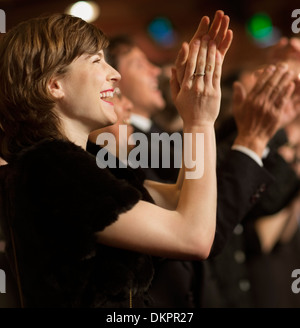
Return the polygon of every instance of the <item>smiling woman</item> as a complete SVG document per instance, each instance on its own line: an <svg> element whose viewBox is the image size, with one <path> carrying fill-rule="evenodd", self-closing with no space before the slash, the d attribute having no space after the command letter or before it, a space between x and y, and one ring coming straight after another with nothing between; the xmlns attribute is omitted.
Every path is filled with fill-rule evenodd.
<svg viewBox="0 0 300 328"><path fill-rule="evenodd" d="M59 86L54 78L62 80L70 69L70 64L84 54L98 57L98 51L107 46L108 42L103 33L92 25L86 24L82 20L63 15L54 15L47 18L33 19L25 23L22 23L6 34L1 43L0 53L1 59L1 65L0 69L2 76L8 76L8 79L1 79L0 86L2 91L1 98L3 105L0 114L0 122L6 121L5 133L1 132L1 145L4 158L8 159L13 158L14 154L48 136L61 139L65 138L60 126L57 113L54 109L55 99L53 94ZM22 115L18 109L19 104L27 112ZM102 87L98 85L97 95L99 100L99 94ZM52 90L49 86L49 80L53 81ZM67 28L72 24L73 29ZM83 62L84 55L79 61ZM93 59L90 59L90 67ZM61 35L65 36L63 41Z"/></svg>
<svg viewBox="0 0 300 328"><path fill-rule="evenodd" d="M228 28L229 18L218 10L210 28L209 17L203 17L190 45L184 45L176 65L185 76L179 85L174 70L171 82L174 101L184 119L184 131L195 141L199 133L204 136L204 159L195 159L204 162L205 170L201 178L185 179L183 174L192 170L184 163L177 185L160 186L153 199L142 183L138 183L129 174L124 176L117 170L113 173L106 169L99 169L96 164L96 158L85 151L89 134L95 129L116 123L118 117L114 105L110 100L116 84L120 79L120 74L106 62L102 52L108 42L101 31L81 19L64 14L57 14L27 21L10 30L0 41L0 156L9 163L0 167L0 216L7 243L7 252L18 278L21 299L26 307L112 307L147 306L147 292L153 275L152 255L202 260L208 256L215 235L216 207L216 165L214 123L219 111L221 69L224 57L231 43L232 33ZM213 69L202 80L193 75L200 63L205 63ZM167 190L169 194L178 195L178 203L171 206L162 200ZM196 153L196 144L189 141L185 151L189 156ZM154 75L157 68L146 65ZM156 206L153 201L166 206Z"/></svg>
<svg viewBox="0 0 300 328"><path fill-rule="evenodd" d="M49 88L51 95L55 98L56 102L54 109L60 118L63 131L79 145L85 148L86 142L86 135L95 129L115 123L117 119L113 103L108 99L113 96L114 86L120 79L120 74L114 69L106 63L102 50L93 56L82 55L76 58L68 67L66 74L60 75L55 75L50 79Z"/></svg>

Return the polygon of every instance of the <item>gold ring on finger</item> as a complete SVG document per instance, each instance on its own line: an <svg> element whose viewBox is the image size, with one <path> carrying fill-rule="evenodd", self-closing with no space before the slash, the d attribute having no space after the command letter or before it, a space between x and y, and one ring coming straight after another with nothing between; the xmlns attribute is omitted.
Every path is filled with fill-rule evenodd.
<svg viewBox="0 0 300 328"><path fill-rule="evenodd" d="M194 77L199 76L205 76L205 72L201 73L196 73L196 71L193 75Z"/></svg>

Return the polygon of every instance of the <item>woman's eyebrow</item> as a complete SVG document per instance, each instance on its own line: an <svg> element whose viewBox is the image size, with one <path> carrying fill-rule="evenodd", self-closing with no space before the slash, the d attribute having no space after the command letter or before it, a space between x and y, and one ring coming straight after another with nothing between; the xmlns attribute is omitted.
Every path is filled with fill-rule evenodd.
<svg viewBox="0 0 300 328"><path fill-rule="evenodd" d="M88 59L94 56L99 56L102 60L103 56L103 52L102 54L101 49L99 52L91 54L86 54L85 59Z"/></svg>

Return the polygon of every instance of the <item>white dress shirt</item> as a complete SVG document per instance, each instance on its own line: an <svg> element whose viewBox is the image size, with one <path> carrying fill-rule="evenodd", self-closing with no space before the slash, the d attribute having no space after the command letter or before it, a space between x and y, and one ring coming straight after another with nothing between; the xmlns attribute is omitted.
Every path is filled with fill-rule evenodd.
<svg viewBox="0 0 300 328"><path fill-rule="evenodd" d="M143 116L136 114L131 114L130 117L130 123L145 133L147 133L150 131L152 124L152 120L144 116Z"/></svg>

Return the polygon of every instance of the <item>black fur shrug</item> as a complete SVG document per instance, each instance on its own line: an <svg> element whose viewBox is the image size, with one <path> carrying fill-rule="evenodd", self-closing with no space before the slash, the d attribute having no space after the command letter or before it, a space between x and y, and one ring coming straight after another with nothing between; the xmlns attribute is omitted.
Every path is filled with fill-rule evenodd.
<svg viewBox="0 0 300 328"><path fill-rule="evenodd" d="M81 148L67 141L44 141L21 153L16 161L0 169L1 195L1 215L3 228L6 232L8 254L12 262L11 243L8 224L13 228L23 292L27 307L129 307L129 289L133 291L133 306L144 306L144 296L153 275L151 258L142 254L108 247L95 243L94 232L102 230L116 220L119 214L126 211L147 194L140 183L140 189L127 178L126 168L112 173L107 169L98 169L95 158Z"/></svg>

